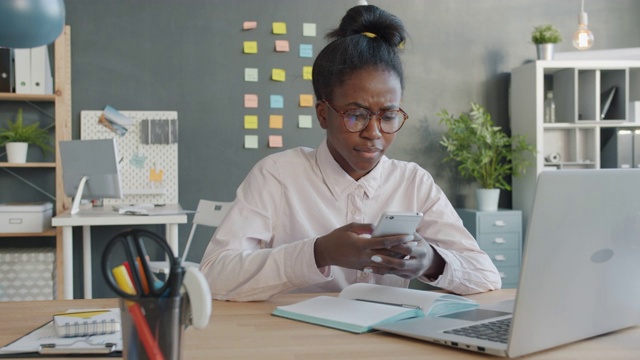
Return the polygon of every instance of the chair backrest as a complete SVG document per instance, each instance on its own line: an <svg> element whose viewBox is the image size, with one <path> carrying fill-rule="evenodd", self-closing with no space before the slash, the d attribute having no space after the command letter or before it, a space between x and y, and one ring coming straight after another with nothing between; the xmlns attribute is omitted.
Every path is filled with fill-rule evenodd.
<svg viewBox="0 0 640 360"><path fill-rule="evenodd" d="M204 200L200 200L195 214L193 219L192 226L182 257L182 261L184 262L187 256L196 228L199 225L214 227L218 227L226 215L233 202L223 202Z"/></svg>

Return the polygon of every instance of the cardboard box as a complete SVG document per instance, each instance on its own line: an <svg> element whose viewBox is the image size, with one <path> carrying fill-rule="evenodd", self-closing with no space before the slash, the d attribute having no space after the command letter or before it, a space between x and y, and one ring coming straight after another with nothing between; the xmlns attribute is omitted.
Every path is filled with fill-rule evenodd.
<svg viewBox="0 0 640 360"><path fill-rule="evenodd" d="M0 249L0 302L11 301L50 300L55 299L56 290L55 248L6 248Z"/></svg>
<svg viewBox="0 0 640 360"><path fill-rule="evenodd" d="M52 209L53 205L49 202L41 203L6 203L0 204L0 233L36 233L45 231L51 228Z"/></svg>

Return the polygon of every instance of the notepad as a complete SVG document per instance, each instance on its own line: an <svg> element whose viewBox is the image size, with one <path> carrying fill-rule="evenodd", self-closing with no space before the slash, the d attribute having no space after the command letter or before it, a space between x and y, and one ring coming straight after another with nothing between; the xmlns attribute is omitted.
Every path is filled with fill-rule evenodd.
<svg viewBox="0 0 640 360"><path fill-rule="evenodd" d="M60 337L73 337L97 335L111 334L121 330L121 323L120 310L117 308L110 308L108 309L86 310L73 310L63 313L55 314L53 318L56 334Z"/></svg>
<svg viewBox="0 0 640 360"><path fill-rule="evenodd" d="M338 297L324 296L315 297L292 305L279 306L271 313L273 315L355 333L363 333L372 331L374 326L411 318L429 316L440 316L479 307L477 302L460 296L439 292L400 288L373 284L358 283L350 285L341 291Z"/></svg>

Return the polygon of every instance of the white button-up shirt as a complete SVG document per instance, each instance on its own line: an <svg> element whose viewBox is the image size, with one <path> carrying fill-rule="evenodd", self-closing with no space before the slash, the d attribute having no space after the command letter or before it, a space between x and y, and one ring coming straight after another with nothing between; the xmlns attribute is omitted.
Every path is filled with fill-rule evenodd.
<svg viewBox="0 0 640 360"><path fill-rule="evenodd" d="M435 183L431 175L416 164L383 157L371 172L357 181L350 177L333 158L324 141L317 149L295 148L268 156L257 163L237 190L236 198L226 217L214 234L201 261L201 271L206 275L214 299L246 301L263 300L281 292L338 292L348 285L359 281L407 288L409 281L394 275L367 274L362 271L334 266L317 268L314 255L314 243L317 238L351 222L376 223L384 211L422 212L424 216L416 230L446 261L444 273L436 279L419 278L429 284L461 294L476 293L500 288L501 280L496 268L471 235L463 226L461 220L443 192Z"/></svg>

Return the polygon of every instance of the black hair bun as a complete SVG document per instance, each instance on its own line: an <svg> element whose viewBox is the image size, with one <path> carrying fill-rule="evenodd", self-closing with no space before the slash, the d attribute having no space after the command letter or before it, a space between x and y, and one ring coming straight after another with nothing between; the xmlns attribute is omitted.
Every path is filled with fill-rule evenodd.
<svg viewBox="0 0 640 360"><path fill-rule="evenodd" d="M406 30L401 20L394 15L373 5L358 5L348 10L342 19L338 28L328 33L325 37L331 41L350 36L355 35L367 36L371 38L379 38L391 47L402 48L407 35Z"/></svg>

